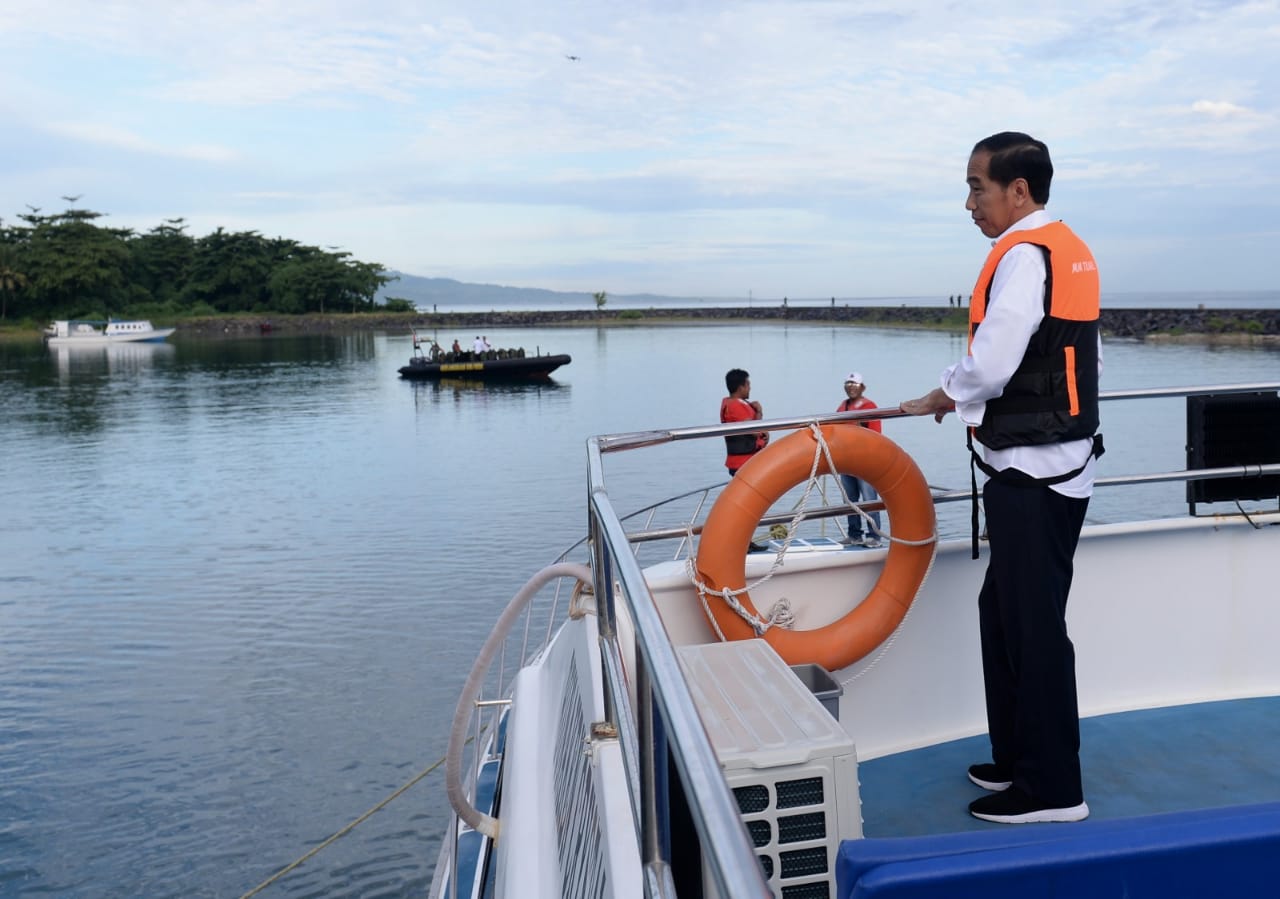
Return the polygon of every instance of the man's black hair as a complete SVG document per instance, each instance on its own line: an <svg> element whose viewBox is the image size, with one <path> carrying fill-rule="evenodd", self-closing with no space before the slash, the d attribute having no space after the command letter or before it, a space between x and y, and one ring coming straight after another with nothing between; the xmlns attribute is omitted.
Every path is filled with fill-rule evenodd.
<svg viewBox="0 0 1280 899"><path fill-rule="evenodd" d="M1005 188L1018 178L1026 180L1032 200L1041 205L1048 203L1053 169L1048 149L1044 143L1020 132L1002 132L990 136L978 142L973 149L973 153L982 152L990 153L987 173L989 178Z"/></svg>

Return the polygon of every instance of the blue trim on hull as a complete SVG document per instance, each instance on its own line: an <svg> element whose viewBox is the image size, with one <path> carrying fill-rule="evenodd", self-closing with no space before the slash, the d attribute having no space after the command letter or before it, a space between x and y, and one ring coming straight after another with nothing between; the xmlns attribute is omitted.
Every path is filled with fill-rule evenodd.
<svg viewBox="0 0 1280 899"><path fill-rule="evenodd" d="M494 879L488 863L492 848L492 840L480 833L469 829L461 832L458 837L456 869L458 880L458 897L484 896L493 897ZM502 711L489 757L482 764L477 777L474 806L478 811L496 817L500 802L502 763L506 740L509 709ZM450 881L446 878L441 895L452 896Z"/></svg>

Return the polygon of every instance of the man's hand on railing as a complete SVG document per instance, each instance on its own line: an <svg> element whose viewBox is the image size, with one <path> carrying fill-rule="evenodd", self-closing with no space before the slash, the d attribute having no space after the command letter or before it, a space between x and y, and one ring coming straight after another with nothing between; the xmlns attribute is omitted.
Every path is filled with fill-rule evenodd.
<svg viewBox="0 0 1280 899"><path fill-rule="evenodd" d="M936 422L941 422L946 414L955 410L955 403L940 387L917 399L905 401L900 404L900 408L905 412L912 415L922 415L933 414Z"/></svg>

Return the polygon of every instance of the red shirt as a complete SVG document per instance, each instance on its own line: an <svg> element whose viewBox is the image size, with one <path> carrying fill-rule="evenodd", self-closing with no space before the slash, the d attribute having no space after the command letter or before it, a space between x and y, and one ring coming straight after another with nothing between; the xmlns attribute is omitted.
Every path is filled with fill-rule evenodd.
<svg viewBox="0 0 1280 899"><path fill-rule="evenodd" d="M720 419L722 423L728 423L755 420L758 416L748 401L732 397L724 397L721 404ZM725 466L731 471L735 471L740 467L765 445L763 434L757 437L755 451L743 454L730 454L726 456Z"/></svg>
<svg viewBox="0 0 1280 899"><path fill-rule="evenodd" d="M856 400L851 400L847 398L837 407L837 412L845 412L879 408L873 402L864 396ZM882 433L881 420L869 420L871 421L855 422L864 427L870 428L878 433Z"/></svg>

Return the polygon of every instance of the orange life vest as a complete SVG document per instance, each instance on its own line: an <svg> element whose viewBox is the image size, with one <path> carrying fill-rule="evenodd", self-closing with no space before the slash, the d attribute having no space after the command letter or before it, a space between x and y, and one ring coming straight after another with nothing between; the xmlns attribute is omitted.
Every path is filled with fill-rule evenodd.
<svg viewBox="0 0 1280 899"><path fill-rule="evenodd" d="M978 278L970 308L970 346L991 302L990 287L998 263L1014 245L1026 243L1039 247L1045 258L1046 274L1044 304L1045 317L1028 344L1023 358L999 397L988 401L983 422L973 433L985 446L994 449L1062 442L1094 436L1099 426L1097 352L1100 287L1096 263L1086 244L1060 221L1037 228L1016 231L999 240L991 251Z"/></svg>

